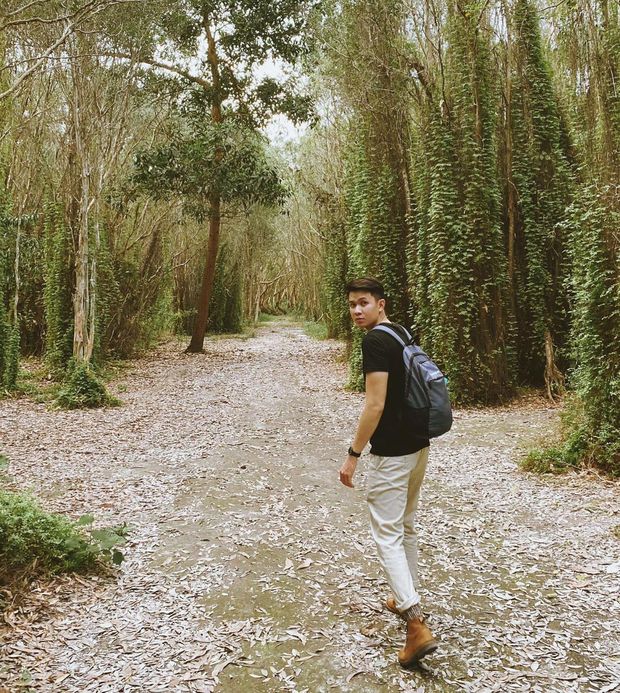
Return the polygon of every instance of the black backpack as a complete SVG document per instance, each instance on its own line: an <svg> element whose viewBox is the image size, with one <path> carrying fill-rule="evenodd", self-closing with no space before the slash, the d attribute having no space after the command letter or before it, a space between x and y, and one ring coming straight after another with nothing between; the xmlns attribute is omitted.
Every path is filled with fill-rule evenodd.
<svg viewBox="0 0 620 693"><path fill-rule="evenodd" d="M403 348L403 357L405 368L405 408L411 419L417 421L428 421L428 425L424 424L424 433L430 438L435 438L450 430L453 420L451 407L446 378L436 365L420 347L415 344L412 337L406 329L402 327L409 341L404 341L388 323L382 323L372 328L388 333L398 341Z"/></svg>

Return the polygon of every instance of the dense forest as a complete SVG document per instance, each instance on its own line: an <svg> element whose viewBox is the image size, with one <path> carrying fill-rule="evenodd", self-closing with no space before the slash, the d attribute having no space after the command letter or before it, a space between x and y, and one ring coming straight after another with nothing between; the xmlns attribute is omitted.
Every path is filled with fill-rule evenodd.
<svg viewBox="0 0 620 693"><path fill-rule="evenodd" d="M65 401L86 390L105 402L98 374L106 361L138 353L169 332L188 335L188 352L201 351L205 332L236 332L263 313L295 313L326 322L328 334L351 343L349 387L360 388L359 334L351 328L342 289L348 278L373 274L386 286L390 318L408 325L449 376L454 399L462 405L504 403L525 387L544 388L549 398L565 400L565 441L545 454L572 464L593 463L615 476L620 471L620 6L611 0L523 0L249 1L7 0L0 11L0 377L5 393L20 389L20 357L42 356L48 377L64 383ZM282 143L267 137L273 118L298 126L299 136Z"/></svg>

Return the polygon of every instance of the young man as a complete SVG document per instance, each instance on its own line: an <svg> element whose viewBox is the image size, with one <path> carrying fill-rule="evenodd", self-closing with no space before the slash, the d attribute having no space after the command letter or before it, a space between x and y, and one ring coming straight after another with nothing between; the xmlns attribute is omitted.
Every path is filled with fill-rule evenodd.
<svg viewBox="0 0 620 693"><path fill-rule="evenodd" d="M405 374L402 345L384 330L372 330L379 324L386 325L406 340L406 335L402 327L390 322L385 312L385 297L382 285L376 279L365 277L349 282L346 288L351 317L355 324L366 331L362 344L363 370L365 377L365 404L346 459L340 470L340 481L351 488L358 460L367 443L371 443L369 462L367 501L370 513L371 530L386 577L393 594L386 602L386 608L407 620L407 635L405 645L398 653L399 663L407 668L437 648L437 642L425 622L417 590L417 540L414 523L420 488L424 477L428 458L429 440L403 417Z"/></svg>

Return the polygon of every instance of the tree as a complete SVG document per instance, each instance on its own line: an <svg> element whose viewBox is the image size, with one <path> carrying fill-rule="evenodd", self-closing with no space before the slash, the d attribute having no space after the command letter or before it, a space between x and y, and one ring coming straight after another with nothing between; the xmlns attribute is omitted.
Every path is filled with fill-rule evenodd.
<svg viewBox="0 0 620 693"><path fill-rule="evenodd" d="M14 79L5 81L0 92L0 100L8 98L17 92L27 81L41 70L49 59L77 32L83 29L87 23L109 8L121 4L137 2L139 0L86 0L67 9L66 3L55 0L44 2L22 2L18 0L5 0L0 11L0 36L9 35L16 41L30 42L34 36L37 47L37 55L25 57L20 56L14 62L2 64L1 71L14 74Z"/></svg>
<svg viewBox="0 0 620 693"><path fill-rule="evenodd" d="M258 71L267 59L278 62L283 68L294 65L307 51L309 37L307 29L310 14L316 4L314 0L285 0L274 5L267 0L245 0L238 2L187 0L161 6L161 12L153 16L148 42L139 44L129 42L134 50L114 53L178 76L183 83L200 92L197 102L201 110L210 109L209 118L193 121L206 127L202 145L214 168L225 169L226 150L217 144L233 134L234 124L244 123L245 127L254 128L263 123L274 113L286 113L295 120L307 117L309 106L307 98L300 94L293 79L280 80L270 77L257 78ZM201 352L206 329L220 238L223 196L234 199L234 189L226 190L213 181L203 199L208 205L209 235L197 316L188 352ZM200 65L199 70L192 71L181 63L179 56L192 59ZM171 47L169 60L157 57L157 47L166 44ZM202 47L206 47L206 57L201 59ZM181 159L189 153L182 147ZM228 121L233 127L225 128Z"/></svg>
<svg viewBox="0 0 620 693"><path fill-rule="evenodd" d="M505 197L507 228L508 273L512 309L516 322L517 360L522 381L545 385L550 398L563 390L563 376L556 364L554 344L565 347L568 339L568 310L564 285L567 279L566 238L562 237L561 229L572 194L572 174L564 146L560 107L554 90L552 74L543 50L538 15L531 0L518 0L507 14L507 76L504 93L505 113L503 164L505 168Z"/></svg>
<svg viewBox="0 0 620 693"><path fill-rule="evenodd" d="M183 200L187 212L200 222L208 218L210 223L208 251L203 278L197 321L199 330L195 326L188 352L201 351L209 314L208 310L213 290L220 237L221 205L225 205L231 215L235 209L257 205L279 205L284 199L286 191L280 180L279 172L269 157L264 140L252 129L230 118L225 122L214 123L191 111L177 121L177 129L166 146L141 152L137 157L135 181L155 197L176 196Z"/></svg>
<svg viewBox="0 0 620 693"><path fill-rule="evenodd" d="M501 205L497 175L496 104L497 94L490 37L488 10L472 0L455 0L447 3L445 28L435 27L441 39L425 38L431 45L435 63L426 68L414 57L419 86L416 102L416 115L421 126L414 134L413 172L415 199L413 246L410 251L410 274L420 310L416 321L422 342L448 373L453 394L461 402L494 402L509 396L513 388L510 318L507 308L506 269L501 226ZM442 13L433 11L430 16L437 22Z"/></svg>

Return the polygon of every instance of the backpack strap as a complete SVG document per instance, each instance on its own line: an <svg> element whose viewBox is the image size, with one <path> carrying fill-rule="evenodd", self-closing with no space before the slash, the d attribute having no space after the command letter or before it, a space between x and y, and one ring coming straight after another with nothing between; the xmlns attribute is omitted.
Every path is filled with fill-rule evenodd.
<svg viewBox="0 0 620 693"><path fill-rule="evenodd" d="M373 330L379 330L388 333L398 341L404 349L406 346L406 344L396 330L390 328L391 323L380 323L373 328ZM410 342L412 338L407 329L401 326L407 336L407 337Z"/></svg>

